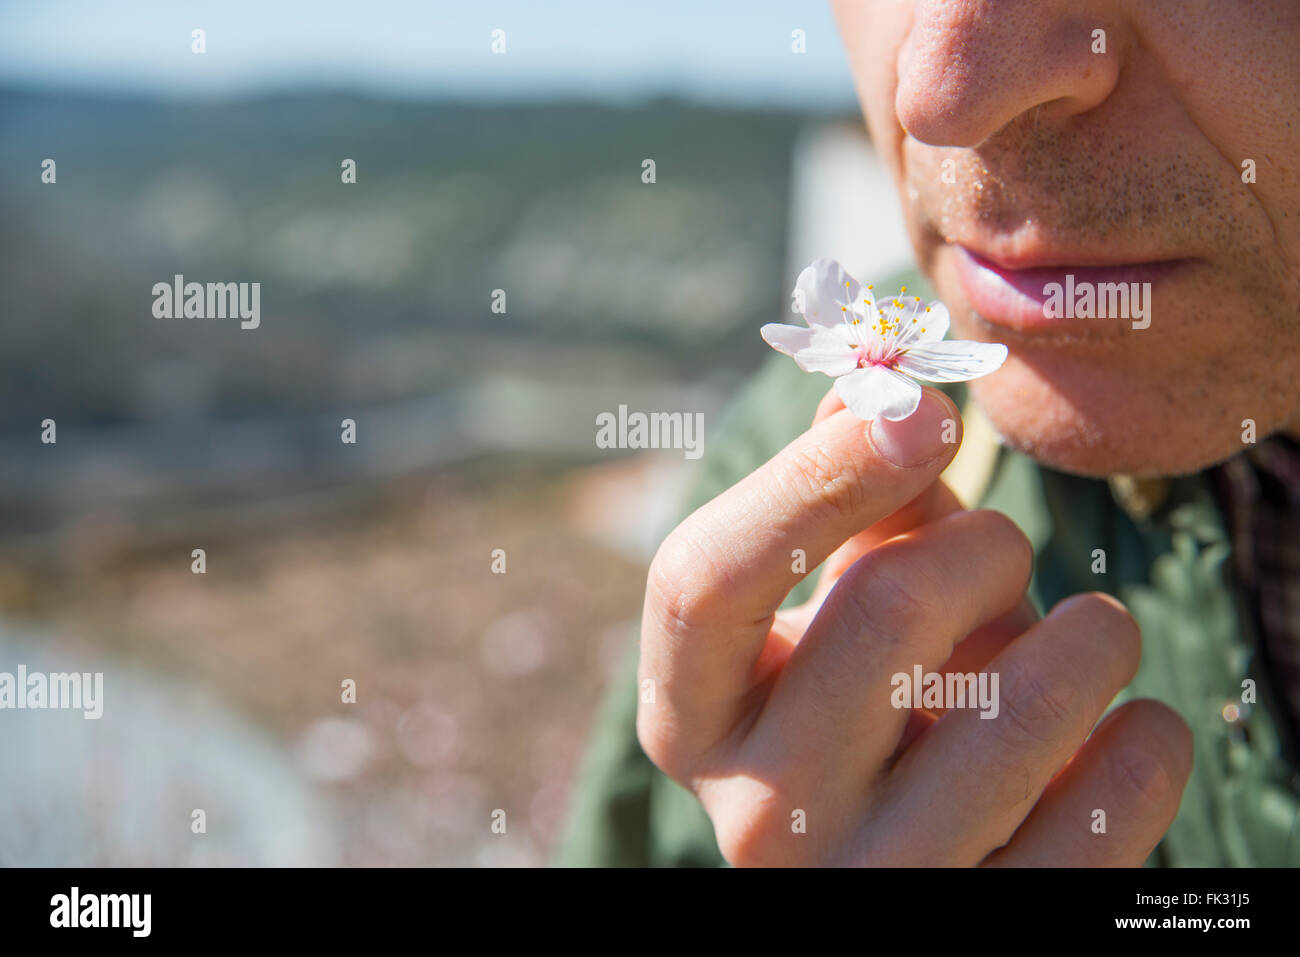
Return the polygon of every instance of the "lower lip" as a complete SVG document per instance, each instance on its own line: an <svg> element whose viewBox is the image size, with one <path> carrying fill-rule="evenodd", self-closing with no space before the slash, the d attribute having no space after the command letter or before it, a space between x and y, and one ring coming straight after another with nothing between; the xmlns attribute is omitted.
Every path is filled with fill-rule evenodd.
<svg viewBox="0 0 1300 957"><path fill-rule="evenodd" d="M1044 305L1048 298L1047 285L1055 283L1065 290L1070 275L1075 289L1087 282L1096 285L1104 283L1154 283L1166 279L1187 261L1183 260L1112 266L1050 267L1014 270L1002 268L960 246L954 245L958 276L970 305L980 317L993 324L1021 332L1081 330L1088 327L1096 331L1116 330L1127 325L1123 320L1053 316L1048 316Z"/></svg>

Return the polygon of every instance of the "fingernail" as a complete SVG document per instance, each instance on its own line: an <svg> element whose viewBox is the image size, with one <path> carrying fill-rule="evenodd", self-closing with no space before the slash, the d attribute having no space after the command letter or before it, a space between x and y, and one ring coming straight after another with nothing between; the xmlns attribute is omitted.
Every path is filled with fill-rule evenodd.
<svg viewBox="0 0 1300 957"><path fill-rule="evenodd" d="M907 418L897 421L879 418L873 420L869 428L870 441L882 457L898 467L913 468L923 465L955 447L960 438L960 430L954 410L940 396L927 390L923 395L916 411Z"/></svg>

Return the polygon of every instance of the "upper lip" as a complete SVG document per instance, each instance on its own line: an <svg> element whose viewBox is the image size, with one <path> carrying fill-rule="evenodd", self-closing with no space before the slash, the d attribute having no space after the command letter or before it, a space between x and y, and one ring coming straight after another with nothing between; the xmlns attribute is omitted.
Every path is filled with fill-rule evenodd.
<svg viewBox="0 0 1300 957"><path fill-rule="evenodd" d="M952 244L963 249L977 259L985 261L1003 270L1011 272L1055 268L1113 268L1146 266L1173 263L1186 257L1178 257L1144 255L1118 256L1113 253L1102 254L1085 251L1069 251L1043 245L1011 251L1005 248L981 248L969 243L951 240Z"/></svg>

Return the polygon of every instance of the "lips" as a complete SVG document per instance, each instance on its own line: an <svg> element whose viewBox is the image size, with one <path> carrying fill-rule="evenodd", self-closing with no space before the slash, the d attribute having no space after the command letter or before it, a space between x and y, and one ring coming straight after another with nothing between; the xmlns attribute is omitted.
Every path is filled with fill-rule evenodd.
<svg viewBox="0 0 1300 957"><path fill-rule="evenodd" d="M1009 268L994 262L961 245L954 244L949 247L953 251L957 274L970 305L980 317L993 324L1024 333L1072 331L1087 328L1103 331L1118 326L1105 320L1048 315L1045 305L1051 293L1049 286L1080 288L1082 284L1125 283L1156 283L1167 280L1186 265L1188 260L1166 260L1150 262L1078 265L1033 265L1020 268Z"/></svg>

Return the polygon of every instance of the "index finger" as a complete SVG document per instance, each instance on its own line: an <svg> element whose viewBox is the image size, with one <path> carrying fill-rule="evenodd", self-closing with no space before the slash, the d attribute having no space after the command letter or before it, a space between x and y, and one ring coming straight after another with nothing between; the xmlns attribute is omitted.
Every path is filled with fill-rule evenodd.
<svg viewBox="0 0 1300 957"><path fill-rule="evenodd" d="M940 391L926 388L916 412L901 421L878 419L866 424L845 409L828 416L732 488L694 512L664 542L651 565L643 621L640 678L656 682L656 704L639 718L643 746L666 753L705 749L734 726L761 671L760 662L776 611L794 586L847 539L907 504L935 480L960 445L960 417L953 403Z"/></svg>

